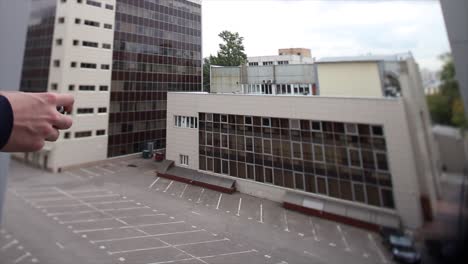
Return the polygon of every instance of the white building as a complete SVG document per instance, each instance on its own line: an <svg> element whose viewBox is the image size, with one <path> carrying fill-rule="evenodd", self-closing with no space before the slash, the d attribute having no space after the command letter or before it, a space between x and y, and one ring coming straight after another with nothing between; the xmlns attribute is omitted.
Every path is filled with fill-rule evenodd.
<svg viewBox="0 0 468 264"><path fill-rule="evenodd" d="M238 191L291 205L295 201L294 207L316 215L364 227L375 228L380 225L395 226L416 229L432 218L438 191L439 161L430 128L430 122L417 65L411 57L397 58L382 69L382 63L388 61L375 58L369 59L343 58L323 61L317 64L320 96L291 96L268 94L261 95L224 93L209 94L169 93L167 119L167 159L174 161L174 165L217 177L235 180ZM393 78L390 86L383 77L388 75ZM391 91L398 91L390 96L386 92L386 87L392 87Z"/></svg>

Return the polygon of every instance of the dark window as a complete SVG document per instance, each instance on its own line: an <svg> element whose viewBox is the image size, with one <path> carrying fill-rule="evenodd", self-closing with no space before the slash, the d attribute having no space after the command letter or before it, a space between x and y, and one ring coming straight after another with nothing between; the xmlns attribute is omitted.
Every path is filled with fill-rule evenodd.
<svg viewBox="0 0 468 264"><path fill-rule="evenodd" d="M79 88L80 91L95 91L95 86L91 85L80 85Z"/></svg>
<svg viewBox="0 0 468 264"><path fill-rule="evenodd" d="M108 64L102 64L101 67L101 69L105 70L109 70L110 69L110 65Z"/></svg>
<svg viewBox="0 0 468 264"><path fill-rule="evenodd" d="M90 114L94 113L94 109L92 108L78 108L77 110L77 114Z"/></svg>
<svg viewBox="0 0 468 264"><path fill-rule="evenodd" d="M86 3L86 4L97 7L101 7L102 5L101 3L93 0L87 0Z"/></svg>
<svg viewBox="0 0 468 264"><path fill-rule="evenodd" d="M114 6L109 4L107 4L106 3L105 8L110 10L114 10Z"/></svg>
<svg viewBox="0 0 468 264"><path fill-rule="evenodd" d="M102 85L100 86L99 87L99 91L108 91L109 89L110 88L106 85Z"/></svg>
<svg viewBox="0 0 468 264"><path fill-rule="evenodd" d="M70 132L65 132L64 134L64 138L67 139L71 138L70 137Z"/></svg>
<svg viewBox="0 0 468 264"><path fill-rule="evenodd" d="M107 108L105 107L102 107L98 108L98 113L107 113Z"/></svg>
<svg viewBox="0 0 468 264"><path fill-rule="evenodd" d="M75 24L80 24L81 23L81 19L79 18L75 18Z"/></svg>
<svg viewBox="0 0 468 264"><path fill-rule="evenodd" d="M77 62L71 62L70 66L73 68L76 68L77 64Z"/></svg>
<svg viewBox="0 0 468 264"><path fill-rule="evenodd" d="M91 137L92 136L92 132L90 131L84 131L82 132L75 132L75 138Z"/></svg>
<svg viewBox="0 0 468 264"><path fill-rule="evenodd" d="M88 47L98 48L98 44L97 42L84 41L83 40L82 45Z"/></svg>
<svg viewBox="0 0 468 264"><path fill-rule="evenodd" d="M107 29L112 29L112 25L110 24L104 24L104 28Z"/></svg>
<svg viewBox="0 0 468 264"><path fill-rule="evenodd" d="M102 48L107 49L111 49L111 44L109 44L103 43L102 46Z"/></svg>
<svg viewBox="0 0 468 264"><path fill-rule="evenodd" d="M97 136L101 136L106 134L106 130L97 130L96 133Z"/></svg>
<svg viewBox="0 0 468 264"><path fill-rule="evenodd" d="M54 60L53 63L54 67L60 67L60 60Z"/></svg>
<svg viewBox="0 0 468 264"><path fill-rule="evenodd" d="M84 23L86 25L95 27L99 27L100 25L100 23L95 21L87 20L85 20Z"/></svg>
<svg viewBox="0 0 468 264"><path fill-rule="evenodd" d="M58 23L62 24L65 23L65 17L59 17L58 19Z"/></svg>
<svg viewBox="0 0 468 264"><path fill-rule="evenodd" d="M78 40L73 40L73 44L74 46L78 46L80 43L80 41Z"/></svg>
<svg viewBox="0 0 468 264"><path fill-rule="evenodd" d="M74 91L75 87L75 85L69 85L68 89L70 90L68 91Z"/></svg>
<svg viewBox="0 0 468 264"><path fill-rule="evenodd" d="M56 39L56 44L57 46L61 46L63 42L63 39L59 38L60 39Z"/></svg>
<svg viewBox="0 0 468 264"><path fill-rule="evenodd" d="M97 65L93 63L81 63L80 66L81 68L90 69L96 69L97 67Z"/></svg>

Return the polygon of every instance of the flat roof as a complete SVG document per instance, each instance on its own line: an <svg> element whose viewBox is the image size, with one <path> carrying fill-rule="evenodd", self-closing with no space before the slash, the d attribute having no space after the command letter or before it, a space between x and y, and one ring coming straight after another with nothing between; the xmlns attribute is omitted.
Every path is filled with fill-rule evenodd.
<svg viewBox="0 0 468 264"><path fill-rule="evenodd" d="M374 55L352 56L331 57L327 57L321 58L320 59L315 62L317 63L330 63L351 62L369 62L390 61L399 61L412 57L411 53L401 53L403 54L385 55Z"/></svg>

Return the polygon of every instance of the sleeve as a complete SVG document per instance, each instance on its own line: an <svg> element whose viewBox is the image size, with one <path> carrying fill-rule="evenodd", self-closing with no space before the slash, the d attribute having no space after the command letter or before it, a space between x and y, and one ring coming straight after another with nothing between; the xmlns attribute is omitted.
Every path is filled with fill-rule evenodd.
<svg viewBox="0 0 468 264"><path fill-rule="evenodd" d="M4 147L7 143L10 137L12 131L14 118L13 117L13 113L12 108L10 103L6 97L0 95L0 150L4 148Z"/></svg>

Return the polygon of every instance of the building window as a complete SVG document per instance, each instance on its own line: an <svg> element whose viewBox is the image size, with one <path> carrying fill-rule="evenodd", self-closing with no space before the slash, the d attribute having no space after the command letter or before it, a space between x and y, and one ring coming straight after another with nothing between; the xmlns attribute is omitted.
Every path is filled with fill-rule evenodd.
<svg viewBox="0 0 468 264"><path fill-rule="evenodd" d="M102 70L109 70L110 69L110 65L108 64L102 64L101 67Z"/></svg>
<svg viewBox="0 0 468 264"><path fill-rule="evenodd" d="M114 10L114 6L109 4L107 4L106 3L105 8L109 10Z"/></svg>
<svg viewBox="0 0 468 264"><path fill-rule="evenodd" d="M70 132L65 132L64 135L64 139L69 139L70 137Z"/></svg>
<svg viewBox="0 0 468 264"><path fill-rule="evenodd" d="M61 0L61 3L66 3L66 0Z"/></svg>
<svg viewBox="0 0 468 264"><path fill-rule="evenodd" d="M80 43L80 41L78 40L73 40L73 44L74 46L78 46Z"/></svg>
<svg viewBox="0 0 468 264"><path fill-rule="evenodd" d="M101 7L103 5L99 2L91 0L87 0L86 3L86 4L97 7Z"/></svg>
<svg viewBox="0 0 468 264"><path fill-rule="evenodd" d="M264 66L273 65L273 61L266 61L261 64Z"/></svg>
<svg viewBox="0 0 468 264"><path fill-rule="evenodd" d="M198 128L198 119L197 117L181 116L174 116L174 123L175 127L184 128Z"/></svg>
<svg viewBox="0 0 468 264"><path fill-rule="evenodd" d="M102 46L102 48L107 49L111 49L111 44L109 44L103 43Z"/></svg>
<svg viewBox="0 0 468 264"><path fill-rule="evenodd" d="M83 131L81 132L75 132L75 138L79 138L90 137L92 136L92 131Z"/></svg>
<svg viewBox="0 0 468 264"><path fill-rule="evenodd" d="M102 107L98 108L98 113L107 113L107 108L105 107Z"/></svg>
<svg viewBox="0 0 468 264"><path fill-rule="evenodd" d="M60 39L56 39L56 44L57 46L61 46L63 43L63 39L59 38Z"/></svg>
<svg viewBox="0 0 468 264"><path fill-rule="evenodd" d="M96 132L96 136L102 136L106 134L106 130L97 130Z"/></svg>
<svg viewBox="0 0 468 264"><path fill-rule="evenodd" d="M81 19L79 18L75 18L75 24L80 24L81 23Z"/></svg>
<svg viewBox="0 0 468 264"><path fill-rule="evenodd" d="M199 113L200 122L199 135L200 169L213 172L303 191L325 195L338 199L353 201L379 207L394 208L392 177L386 150L383 127L379 125L311 120L301 120L261 116L235 116L232 122L237 125L230 129L231 116L217 113ZM176 125L187 121L175 118Z"/></svg>
<svg viewBox="0 0 468 264"><path fill-rule="evenodd" d="M189 156L187 155L182 155L181 153L180 158L180 165L188 166L189 164Z"/></svg>
<svg viewBox="0 0 468 264"><path fill-rule="evenodd" d="M278 65L288 65L289 63L289 61L278 61Z"/></svg>
<svg viewBox="0 0 468 264"><path fill-rule="evenodd" d="M95 86L91 85L80 85L79 88L80 91L95 91Z"/></svg>
<svg viewBox="0 0 468 264"><path fill-rule="evenodd" d="M82 0L76 0L78 1L76 2L81 4L82 2Z"/></svg>
<svg viewBox="0 0 468 264"><path fill-rule="evenodd" d="M104 28L107 29L112 29L112 25L110 24L104 24Z"/></svg>
<svg viewBox="0 0 468 264"><path fill-rule="evenodd" d="M71 62L70 66L73 68L76 68L77 66L77 62Z"/></svg>
<svg viewBox="0 0 468 264"><path fill-rule="evenodd" d="M95 69L97 68L97 64L91 63L81 63L80 66L81 68L90 69Z"/></svg>
<svg viewBox="0 0 468 264"><path fill-rule="evenodd" d="M59 17L58 19L58 23L61 24L65 23L65 17Z"/></svg>
<svg viewBox="0 0 468 264"><path fill-rule="evenodd" d="M78 108L77 110L77 114L92 114L94 113L94 109L92 108Z"/></svg>
<svg viewBox="0 0 468 264"><path fill-rule="evenodd" d="M249 66L258 66L258 62L249 62Z"/></svg>
<svg viewBox="0 0 468 264"><path fill-rule="evenodd" d="M68 91L74 91L75 89L75 85L69 85L68 89L70 90Z"/></svg>
<svg viewBox="0 0 468 264"><path fill-rule="evenodd" d="M58 88L58 84L56 83L52 83L51 86L51 90L57 90Z"/></svg>
<svg viewBox="0 0 468 264"><path fill-rule="evenodd" d="M54 67L60 67L60 60L54 60L53 63Z"/></svg>
<svg viewBox="0 0 468 264"><path fill-rule="evenodd" d="M100 25L100 23L95 21L87 20L85 20L84 23L86 25L95 27L99 27Z"/></svg>
<svg viewBox="0 0 468 264"><path fill-rule="evenodd" d="M98 48L98 43L96 42L84 41L83 40L82 45L87 47Z"/></svg>
<svg viewBox="0 0 468 264"><path fill-rule="evenodd" d="M109 87L106 85L103 85L99 86L99 91L108 91Z"/></svg>

